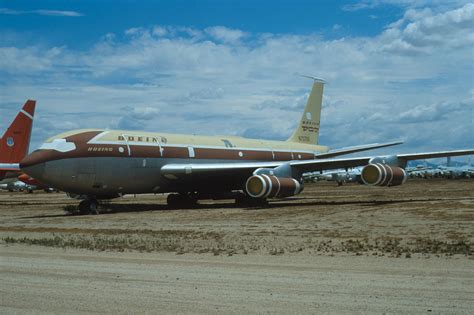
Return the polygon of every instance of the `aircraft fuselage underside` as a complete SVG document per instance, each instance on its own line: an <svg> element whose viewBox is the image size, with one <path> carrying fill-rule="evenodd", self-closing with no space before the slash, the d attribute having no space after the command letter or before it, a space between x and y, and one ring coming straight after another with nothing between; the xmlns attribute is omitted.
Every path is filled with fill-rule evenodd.
<svg viewBox="0 0 474 315"><path fill-rule="evenodd" d="M167 178L160 173L161 167L167 164L207 163L211 162L226 163L234 163L239 161L226 160L151 158L145 158L87 157L49 161L34 166L28 171L52 186L70 193L96 196L100 198L115 197L121 194L157 193L174 192L223 192L233 190L242 190L245 180L252 174L243 172L230 173L226 176L220 176L192 174L178 178Z"/></svg>

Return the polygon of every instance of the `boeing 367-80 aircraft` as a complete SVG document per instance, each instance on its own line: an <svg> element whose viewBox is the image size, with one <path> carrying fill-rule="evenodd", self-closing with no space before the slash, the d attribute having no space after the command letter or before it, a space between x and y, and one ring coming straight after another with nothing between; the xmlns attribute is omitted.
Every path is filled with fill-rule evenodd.
<svg viewBox="0 0 474 315"><path fill-rule="evenodd" d="M97 200L117 197L127 194L154 193L168 193L168 203L172 205L194 204L198 199L213 198L233 198L242 203L258 204L270 198L280 198L298 195L303 189L302 176L304 172L363 166L362 179L367 185L390 186L403 184L407 178L405 168L408 160L472 154L474 150L452 151L372 157L333 158L340 155L399 144L400 142L367 145L334 150L318 144L323 86L322 80L315 79L302 117L292 136L286 141L273 141L249 139L233 136L201 136L114 130L76 130L64 133L51 138L21 162L20 166L23 171L45 185L86 198L78 205L81 212L97 212Z"/></svg>

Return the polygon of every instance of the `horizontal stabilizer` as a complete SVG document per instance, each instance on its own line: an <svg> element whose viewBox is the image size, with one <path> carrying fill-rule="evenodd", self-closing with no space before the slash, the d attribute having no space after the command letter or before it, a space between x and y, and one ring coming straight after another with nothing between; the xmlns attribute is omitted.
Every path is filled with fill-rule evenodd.
<svg viewBox="0 0 474 315"><path fill-rule="evenodd" d="M12 172L16 171L20 171L19 163L0 163L0 171L12 171Z"/></svg>

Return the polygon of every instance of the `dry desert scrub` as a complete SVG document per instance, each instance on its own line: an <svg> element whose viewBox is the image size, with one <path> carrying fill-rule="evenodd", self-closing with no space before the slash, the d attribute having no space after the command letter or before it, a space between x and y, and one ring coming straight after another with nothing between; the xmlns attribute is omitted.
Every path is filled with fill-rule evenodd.
<svg viewBox="0 0 474 315"><path fill-rule="evenodd" d="M388 255L394 257L411 257L411 254L436 254L449 256L459 254L468 256L473 254L473 249L468 240L444 241L426 238L419 238L405 242L400 238L380 238L375 240L361 239L351 239L343 241L332 240L314 241L281 245L279 241L258 243L253 240L251 247L245 239L240 244L231 240L228 242L223 235L189 232L183 233L159 231L159 233L114 235L108 234L59 234L46 237L33 238L29 237L6 237L2 238L3 243L8 244L14 243L62 248L78 248L101 251L174 252L178 254L191 253L211 253L215 255L226 254L230 256L237 254L246 254L250 252L277 255L288 253L296 254L300 253L329 254L343 253L361 255Z"/></svg>

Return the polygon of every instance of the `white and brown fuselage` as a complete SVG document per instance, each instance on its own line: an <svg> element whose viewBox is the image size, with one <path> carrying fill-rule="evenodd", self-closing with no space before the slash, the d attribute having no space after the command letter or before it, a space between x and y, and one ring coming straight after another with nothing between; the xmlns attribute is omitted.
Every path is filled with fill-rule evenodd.
<svg viewBox="0 0 474 315"><path fill-rule="evenodd" d="M329 147L284 141L273 141L250 139L232 136L199 136L115 130L77 130L65 133L49 139L39 148L22 161L21 167L24 171L44 184L72 193L91 195L100 198L114 197L121 194L172 192L223 192L242 189L251 172L229 172L226 176L200 175L179 178L163 174L160 169L166 164L231 163L305 160L315 159L316 154L327 152Z"/></svg>

